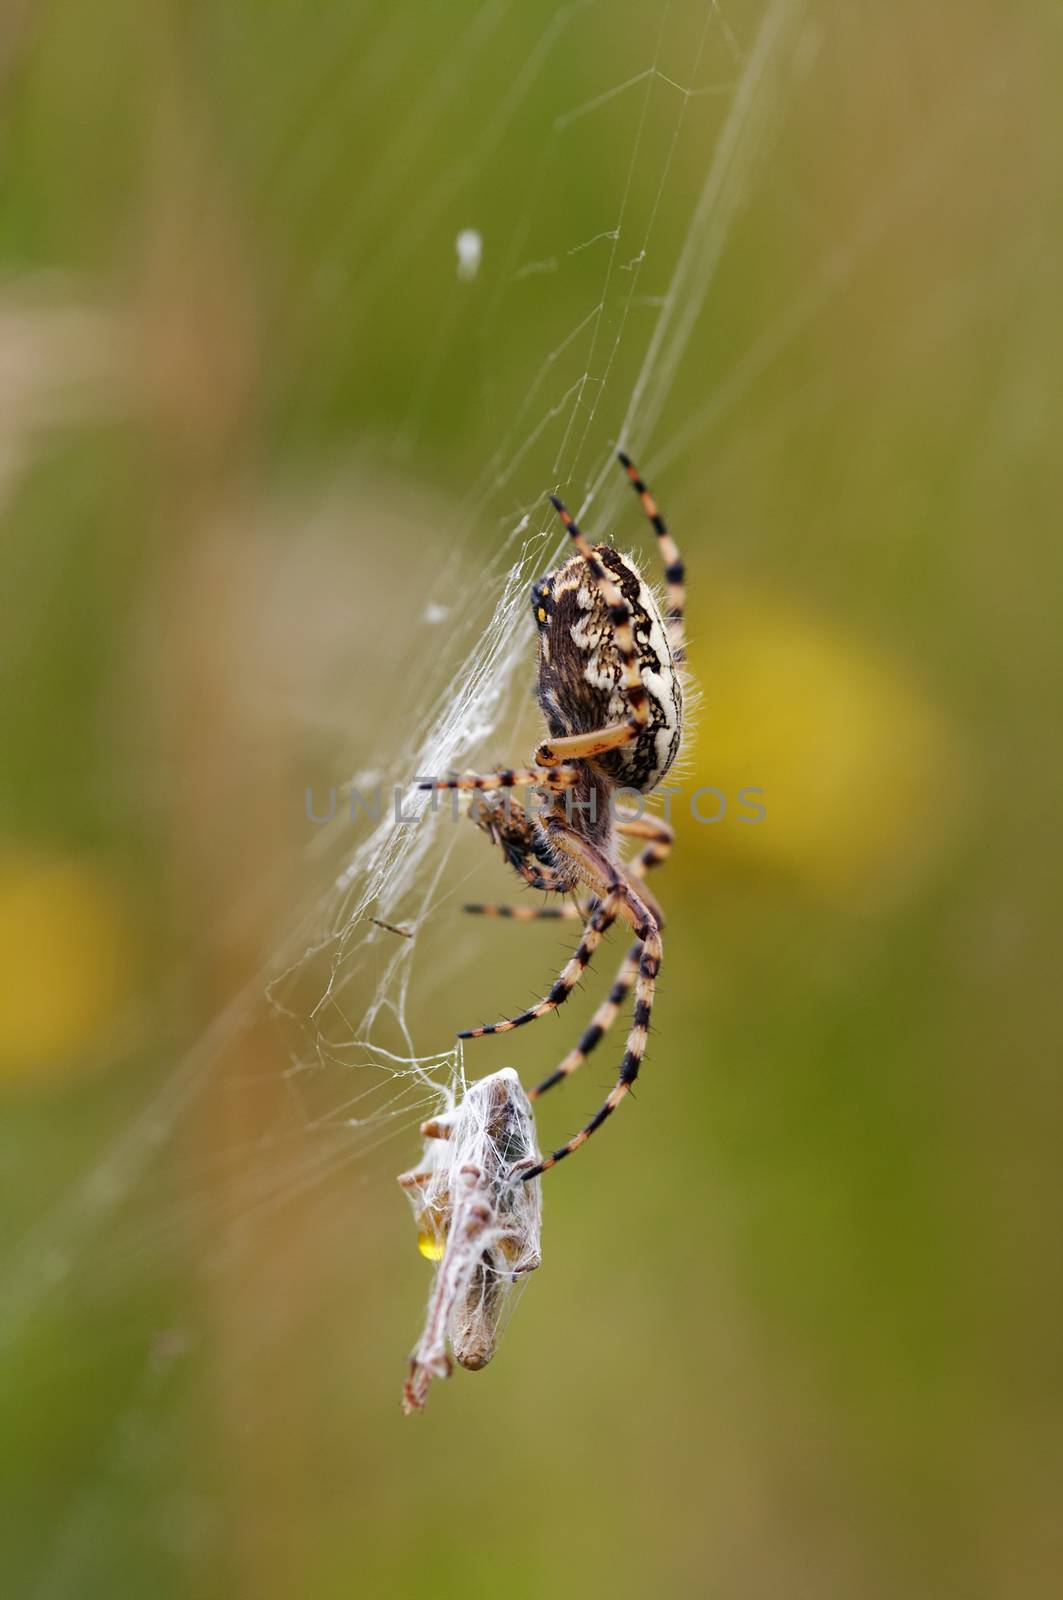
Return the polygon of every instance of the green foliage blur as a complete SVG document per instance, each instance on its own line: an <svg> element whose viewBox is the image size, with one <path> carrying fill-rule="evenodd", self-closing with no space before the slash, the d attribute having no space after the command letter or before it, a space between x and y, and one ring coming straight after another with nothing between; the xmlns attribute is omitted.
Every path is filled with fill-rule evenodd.
<svg viewBox="0 0 1063 1600"><path fill-rule="evenodd" d="M5 1594L22 1597L538 1597L582 1594L1032 1600L1060 1589L1059 970L1060 483L1063 37L1053 8L742 0L518 6L506 0L11 1L0 20L0 1160L0 1540ZM544 1186L544 1255L490 1368L436 1385L425 1416L404 1421L397 1399L429 1285L394 1174L417 1158L416 1112L346 1129L375 1080L349 1041L397 946L381 934L344 973L343 1006L316 1010L330 967L311 958L331 882L360 835L327 841L305 816L304 794L393 766L490 617L522 538L553 547L549 490L652 561L648 530L609 459L621 441L644 467L687 558L696 707L681 785L764 791L764 823L699 823L676 801L677 851L653 881L669 915L655 1029L636 1099ZM409 967L408 1028L423 1054L545 992L571 946L557 928L462 920L461 902L516 899L520 887L471 828L457 843ZM510 1064L536 1082L578 1038L624 950L616 935L565 1012L465 1055L474 1074ZM540 1112L544 1148L576 1131L611 1085L620 1032ZM534 748L531 630L511 725L467 760L516 765ZM464 228L483 236L479 272L462 281L454 241ZM299 965L281 1008L265 1003L282 951Z"/></svg>

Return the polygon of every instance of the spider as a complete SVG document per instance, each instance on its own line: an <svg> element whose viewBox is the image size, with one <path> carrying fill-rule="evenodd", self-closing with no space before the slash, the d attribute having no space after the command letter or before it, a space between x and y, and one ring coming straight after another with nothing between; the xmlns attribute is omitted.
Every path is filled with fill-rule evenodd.
<svg viewBox="0 0 1063 1600"><path fill-rule="evenodd" d="M618 456L658 537L668 591L665 617L633 561L605 544L591 546L559 498L549 497L570 535L575 554L532 586L531 601L538 630L538 699L550 736L536 748L533 767L421 783L420 788L490 791L537 785L543 805L533 813L511 799L480 801L473 819L486 830L520 876L539 891L567 894L584 885L591 893L590 904L540 908L474 905L468 911L529 921L548 916L584 918L581 943L543 1000L515 1017L459 1033L463 1039L507 1032L558 1008L567 999L588 966L604 933L619 918L630 924L636 936L612 988L573 1051L528 1096L532 1101L573 1073L601 1041L633 986L636 1000L617 1082L600 1109L578 1133L520 1176L530 1181L578 1150L609 1117L635 1084L645 1049L662 949L663 913L644 882L647 871L667 858L674 831L659 819L615 817L614 797L625 789L646 795L660 783L677 756L682 732L684 566L653 499L627 454ZM642 853L628 865L618 855L616 835L644 840Z"/></svg>

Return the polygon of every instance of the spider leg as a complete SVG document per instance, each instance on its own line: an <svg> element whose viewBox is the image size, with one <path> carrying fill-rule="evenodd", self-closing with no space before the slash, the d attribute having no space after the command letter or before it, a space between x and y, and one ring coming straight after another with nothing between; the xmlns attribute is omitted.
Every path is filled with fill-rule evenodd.
<svg viewBox="0 0 1063 1600"><path fill-rule="evenodd" d="M591 1053L614 1022L636 978L643 943L637 940L627 953L606 999L596 1010L590 1023L579 1040L578 1044L549 1076L528 1092L528 1099L534 1101L576 1071Z"/></svg>
<svg viewBox="0 0 1063 1600"><path fill-rule="evenodd" d="M580 774L577 768L546 769L540 766L529 768L509 769L489 774L464 774L454 778L442 780L428 780L418 783L417 788L422 791L471 790L484 791L502 788L540 786L558 789L570 787L577 782Z"/></svg>
<svg viewBox="0 0 1063 1600"><path fill-rule="evenodd" d="M598 1008L578 1044L549 1076L528 1093L533 1101L577 1070L611 1027L636 979L642 944L640 939L629 949L606 999ZM674 830L667 824L656 819L641 818L618 822L617 831L624 835L646 839L650 841L628 870L629 878L642 879L647 871L664 861L669 853L674 839ZM664 919L655 901L641 885L641 892L661 928Z"/></svg>
<svg viewBox="0 0 1063 1600"><path fill-rule="evenodd" d="M510 1031L526 1024L555 1009L566 1001L590 962L604 932L617 917L617 897L607 894L586 923L580 945L565 966L546 997L534 1006L513 1018L459 1032L457 1037L464 1039L481 1037ZM621 885L620 892L625 892L625 886Z"/></svg>
<svg viewBox="0 0 1063 1600"><path fill-rule="evenodd" d="M528 811L508 793L485 800L475 793L468 817L502 850L508 864L532 887L543 892L568 893L572 886L569 876L561 873L551 864L545 837L534 815Z"/></svg>
<svg viewBox="0 0 1063 1600"><path fill-rule="evenodd" d="M621 864L625 880L650 912L660 932L663 928L665 921L664 912L659 902L636 871L639 862L628 864Z"/></svg>
<svg viewBox="0 0 1063 1600"><path fill-rule="evenodd" d="M675 839L675 833L672 827L658 818L649 816L631 817L620 815L616 823L616 831L623 836L648 840L655 846L652 859L647 859L651 853L648 848L639 859L647 867L660 864L670 852Z"/></svg>
<svg viewBox="0 0 1063 1600"><path fill-rule="evenodd" d="M644 881L648 871L664 862L671 853L675 837L674 828L657 818L646 817L617 821L616 831L623 836L639 838L648 841L644 849L626 868L626 875L635 881L636 890L647 903L654 914L659 930L663 929L665 918L659 903L649 891Z"/></svg>
<svg viewBox="0 0 1063 1600"><path fill-rule="evenodd" d="M629 743L637 737L641 725L630 720L586 733L564 736L545 741L538 746L535 753L536 760L545 767L566 761L591 758Z"/></svg>
<svg viewBox="0 0 1063 1600"><path fill-rule="evenodd" d="M525 922L540 920L586 920L590 909L570 901L558 906L530 906L499 904L466 904L461 908L466 913Z"/></svg>
<svg viewBox="0 0 1063 1600"><path fill-rule="evenodd" d="M580 875L602 899L602 908L620 915L635 928L640 944L635 982L635 1007L617 1082L607 1099L583 1129L534 1168L521 1173L522 1181L530 1181L579 1149L614 1111L635 1083L644 1054L657 978L663 954L658 923L645 903L620 873L618 866L569 826L556 811L546 818L551 840L558 852L567 855Z"/></svg>
<svg viewBox="0 0 1063 1600"><path fill-rule="evenodd" d="M619 915L633 927L640 939L646 938L647 930L655 928L656 920L649 911L639 890L626 880L624 863L616 862L576 830L561 810L555 808L543 817L543 826L555 855L568 862L576 879L584 881L602 904L611 898L616 902L612 908L614 916Z"/></svg>
<svg viewBox="0 0 1063 1600"><path fill-rule="evenodd" d="M677 547L657 507L656 503L629 457L623 452L618 452L618 459L625 470L657 535L661 555L665 565L665 577L668 588L668 609L666 620L674 660L681 664L685 659L684 613L685 603L685 567Z"/></svg>

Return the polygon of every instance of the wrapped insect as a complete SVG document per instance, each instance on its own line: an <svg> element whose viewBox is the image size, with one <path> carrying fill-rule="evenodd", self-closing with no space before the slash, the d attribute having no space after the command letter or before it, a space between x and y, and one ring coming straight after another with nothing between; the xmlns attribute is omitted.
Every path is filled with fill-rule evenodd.
<svg viewBox="0 0 1063 1600"><path fill-rule="evenodd" d="M524 1181L522 1175L540 1163L531 1106L513 1069L504 1069L469 1086L461 1103L421 1127L426 1143L421 1166L398 1177L415 1213L420 1252L437 1265L422 1335L412 1355L402 1403L407 1414L423 1408L431 1379L449 1377L452 1358L471 1371L485 1367L494 1355L508 1293L520 1276L540 1266L541 1194L539 1177Z"/></svg>

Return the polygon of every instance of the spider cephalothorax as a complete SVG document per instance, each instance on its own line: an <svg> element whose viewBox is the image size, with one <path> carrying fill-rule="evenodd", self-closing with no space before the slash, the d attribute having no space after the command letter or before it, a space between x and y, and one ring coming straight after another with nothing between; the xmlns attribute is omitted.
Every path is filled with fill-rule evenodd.
<svg viewBox="0 0 1063 1600"><path fill-rule="evenodd" d="M682 731L684 566L655 504L627 456L619 456L656 532L665 564L668 598L664 615L632 560L607 545L590 546L559 499L551 498L574 543L576 554L533 586L531 598L539 636L538 697L550 737L535 750L535 767L458 778L422 787L493 791L534 785L545 803L532 812L510 798L481 801L473 819L491 835L515 870L536 889L567 894L585 887L593 897L587 906L534 907L469 906L478 913L529 920L544 916L580 917L586 922L581 943L545 999L519 1016L461 1033L465 1039L507 1031L558 1007L569 997L607 928L619 917L629 923L637 935L613 987L575 1049L529 1097L533 1099L576 1069L600 1040L634 986L633 1015L617 1084L593 1119L567 1143L521 1177L531 1179L577 1149L613 1111L634 1083L643 1057L661 954L662 911L641 880L669 853L674 835L666 823L647 817L615 818L612 799L623 788L648 793L658 785L677 757ZM617 854L616 835L645 840L641 855L628 864Z"/></svg>

